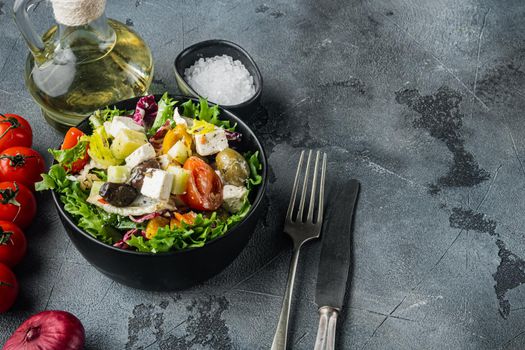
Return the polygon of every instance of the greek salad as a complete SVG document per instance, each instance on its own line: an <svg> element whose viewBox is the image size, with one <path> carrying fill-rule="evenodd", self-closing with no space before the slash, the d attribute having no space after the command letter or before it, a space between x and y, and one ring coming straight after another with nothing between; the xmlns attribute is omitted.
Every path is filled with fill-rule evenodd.
<svg viewBox="0 0 525 350"><path fill-rule="evenodd" d="M157 103L153 95L139 98L134 111L111 109L98 110L88 119L93 131L88 135L76 128L69 129L60 150L50 150L56 162L36 185L36 190L53 190L58 193L66 211L76 220L77 226L101 241L119 248L155 253L199 247L223 234L247 215L251 207L249 192L262 182L260 161L258 152L241 153L235 149L242 136L229 121L220 119L220 111L217 105L209 106L206 100L179 102L169 97L166 92Z"/></svg>

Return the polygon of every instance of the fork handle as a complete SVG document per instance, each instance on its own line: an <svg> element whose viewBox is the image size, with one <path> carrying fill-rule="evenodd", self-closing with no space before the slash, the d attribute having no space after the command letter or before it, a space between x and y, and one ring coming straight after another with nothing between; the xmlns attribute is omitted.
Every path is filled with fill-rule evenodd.
<svg viewBox="0 0 525 350"><path fill-rule="evenodd" d="M274 337L272 345L271 350L286 350L287 340L288 326L291 304L292 295L300 250L300 246L296 248L294 248L288 276L286 291L284 297L280 315L276 331Z"/></svg>
<svg viewBox="0 0 525 350"><path fill-rule="evenodd" d="M334 308L327 306L319 308L319 316L320 314L319 326L314 350L335 350L335 343L336 327L338 314L338 310Z"/></svg>

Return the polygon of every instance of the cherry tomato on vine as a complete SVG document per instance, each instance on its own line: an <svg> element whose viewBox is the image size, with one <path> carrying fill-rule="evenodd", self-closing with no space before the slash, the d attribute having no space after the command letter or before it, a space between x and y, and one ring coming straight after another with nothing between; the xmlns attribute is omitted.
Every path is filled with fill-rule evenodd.
<svg viewBox="0 0 525 350"><path fill-rule="evenodd" d="M11 308L15 301L18 294L19 287L15 276L13 272L4 264L0 263L0 313L6 312Z"/></svg>
<svg viewBox="0 0 525 350"><path fill-rule="evenodd" d="M30 225L36 214L36 200L32 192L25 186L20 183L9 181L4 182L0 182L0 220L9 221L13 222L21 228L24 229Z"/></svg>
<svg viewBox="0 0 525 350"><path fill-rule="evenodd" d="M30 125L27 120L20 116L15 114L0 114L0 151L1 151L7 148L16 146L31 147L32 143L32 130Z"/></svg>
<svg viewBox="0 0 525 350"><path fill-rule="evenodd" d="M64 140L61 146L61 150L71 149L77 145L80 138L84 133L77 128L73 127L68 130L65 136ZM85 157L79 159L71 164L71 169L69 170L73 173L77 173L82 170L89 160L89 156L86 149Z"/></svg>
<svg viewBox="0 0 525 350"><path fill-rule="evenodd" d="M31 189L34 189L34 183L41 180L41 174L45 172L45 163L43 158L40 153L30 148L17 146L6 149L0 155L0 181L16 181L26 186Z"/></svg>
<svg viewBox="0 0 525 350"><path fill-rule="evenodd" d="M181 196L182 200L191 208L197 210L201 210L212 211L218 209L221 205L223 200L222 193L223 186L221 180L210 165L198 157L192 156L185 161L183 168L190 171L191 171L186 190L186 194Z"/></svg>
<svg viewBox="0 0 525 350"><path fill-rule="evenodd" d="M25 236L21 229L18 226L11 222L5 221L0 221L0 262L12 268L18 264L26 254L27 244Z"/></svg>

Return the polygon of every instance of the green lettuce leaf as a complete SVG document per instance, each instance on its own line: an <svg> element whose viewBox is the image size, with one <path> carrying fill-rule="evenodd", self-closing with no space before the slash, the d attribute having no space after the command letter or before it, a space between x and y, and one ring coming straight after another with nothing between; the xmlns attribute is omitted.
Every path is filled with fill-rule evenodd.
<svg viewBox="0 0 525 350"><path fill-rule="evenodd" d="M79 182L68 179L65 169L60 165L54 164L47 174L42 174L43 180L35 185L37 191L41 191L50 189L55 191L59 194L65 210L74 217L77 222L77 226L83 229L94 237L107 244L112 244L123 238L120 230L125 230L139 227L135 223L128 218L114 214L110 214L97 207L86 202L89 193L81 188Z"/></svg>
<svg viewBox="0 0 525 350"><path fill-rule="evenodd" d="M154 237L148 240L141 236L134 236L125 243L131 246L142 252L149 252L154 253L165 252L173 250L179 250L202 247L209 241L221 236L231 228L244 219L252 206L246 198L241 210L237 213L232 215L222 212L213 212L207 217L202 214L198 214L194 223L190 225L183 223L182 227L172 229L168 226L159 229Z"/></svg>
<svg viewBox="0 0 525 350"><path fill-rule="evenodd" d="M257 151L254 153L249 152L244 155L249 165L250 169L250 177L248 178L247 187L249 190L258 185L262 184L262 176L259 174L262 169L262 165L259 160L259 152Z"/></svg>
<svg viewBox="0 0 525 350"><path fill-rule="evenodd" d="M155 119L153 124L148 133L150 136L155 134L159 128L163 126L167 121L173 118L174 112L174 107L177 102L171 98L169 98L167 92L163 96L158 103L158 111Z"/></svg>
<svg viewBox="0 0 525 350"><path fill-rule="evenodd" d="M50 149L48 150L57 162L64 167L68 169L71 169L72 164L76 161L83 158L86 154L88 142L86 141L79 141L73 148L62 150Z"/></svg>
<svg viewBox="0 0 525 350"><path fill-rule="evenodd" d="M206 121L207 122L230 131L234 131L236 128L236 124L232 126L229 120L220 120L219 118L220 112L218 104L210 107L206 99L199 98L199 105L195 104L191 99L181 105L183 108L183 116L190 118Z"/></svg>
<svg viewBox="0 0 525 350"><path fill-rule="evenodd" d="M107 108L100 110L95 111L89 118L89 121L93 129L95 129L103 125L103 123L107 121L111 121L115 116L124 116L129 115L133 113L133 111L121 110L114 107L113 109Z"/></svg>
<svg viewBox="0 0 525 350"><path fill-rule="evenodd" d="M71 182L70 180L66 178L67 174L65 169L62 166L54 164L56 165L51 166L47 174L42 174L42 181L36 183L35 186L36 191L53 190L64 188L68 187Z"/></svg>
<svg viewBox="0 0 525 350"><path fill-rule="evenodd" d="M89 170L89 173L94 174L102 181L106 182L107 180L107 171L106 171L102 169L93 168Z"/></svg>
<svg viewBox="0 0 525 350"><path fill-rule="evenodd" d="M198 112L197 106L194 104L192 100L189 100L184 103L181 104L181 105L183 109L183 116L189 118L193 118L193 119L197 118Z"/></svg>

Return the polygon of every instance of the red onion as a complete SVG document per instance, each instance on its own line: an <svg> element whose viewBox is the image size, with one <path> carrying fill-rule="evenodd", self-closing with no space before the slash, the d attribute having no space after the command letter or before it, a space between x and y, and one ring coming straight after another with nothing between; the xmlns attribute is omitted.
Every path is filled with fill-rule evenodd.
<svg viewBox="0 0 525 350"><path fill-rule="evenodd" d="M241 141L242 138L242 134L239 132L235 132L227 130L225 130L226 137L228 141Z"/></svg>
<svg viewBox="0 0 525 350"><path fill-rule="evenodd" d="M26 320L13 334L3 346L2 350L80 350L84 348L85 336L84 328L79 319L70 313L63 311L44 311L33 316Z"/></svg>
<svg viewBox="0 0 525 350"><path fill-rule="evenodd" d="M166 121L166 123L158 129L156 133L151 137L150 137L149 141L153 146L155 150L159 150L162 146L163 140L165 136L170 129L171 128L170 123L170 121Z"/></svg>
<svg viewBox="0 0 525 350"><path fill-rule="evenodd" d="M115 247L126 250L132 248L126 242L132 238L132 236L136 236L140 235L144 237L144 239L148 240L149 239L146 235L146 232L142 230L136 229L132 229L128 231L124 234L123 238L114 244L112 245Z"/></svg>
<svg viewBox="0 0 525 350"><path fill-rule="evenodd" d="M122 239L113 244L114 247L119 248L125 250L129 249L131 247L123 240L125 239Z"/></svg>
<svg viewBox="0 0 525 350"><path fill-rule="evenodd" d="M136 223L141 223L147 220L150 220L154 218L162 215L166 211L162 211L160 212L155 212L147 214L137 217L131 216L132 215L129 216L130 220Z"/></svg>
<svg viewBox="0 0 525 350"><path fill-rule="evenodd" d="M129 249L130 247L126 242L134 235L136 235L140 233L140 230L138 229L130 229L124 234L123 238L114 244L112 245L115 247L122 249Z"/></svg>
<svg viewBox="0 0 525 350"><path fill-rule="evenodd" d="M137 103L135 111L133 117L134 121L140 125L149 127L153 122L156 116L158 110L158 106L153 95L141 97Z"/></svg>

